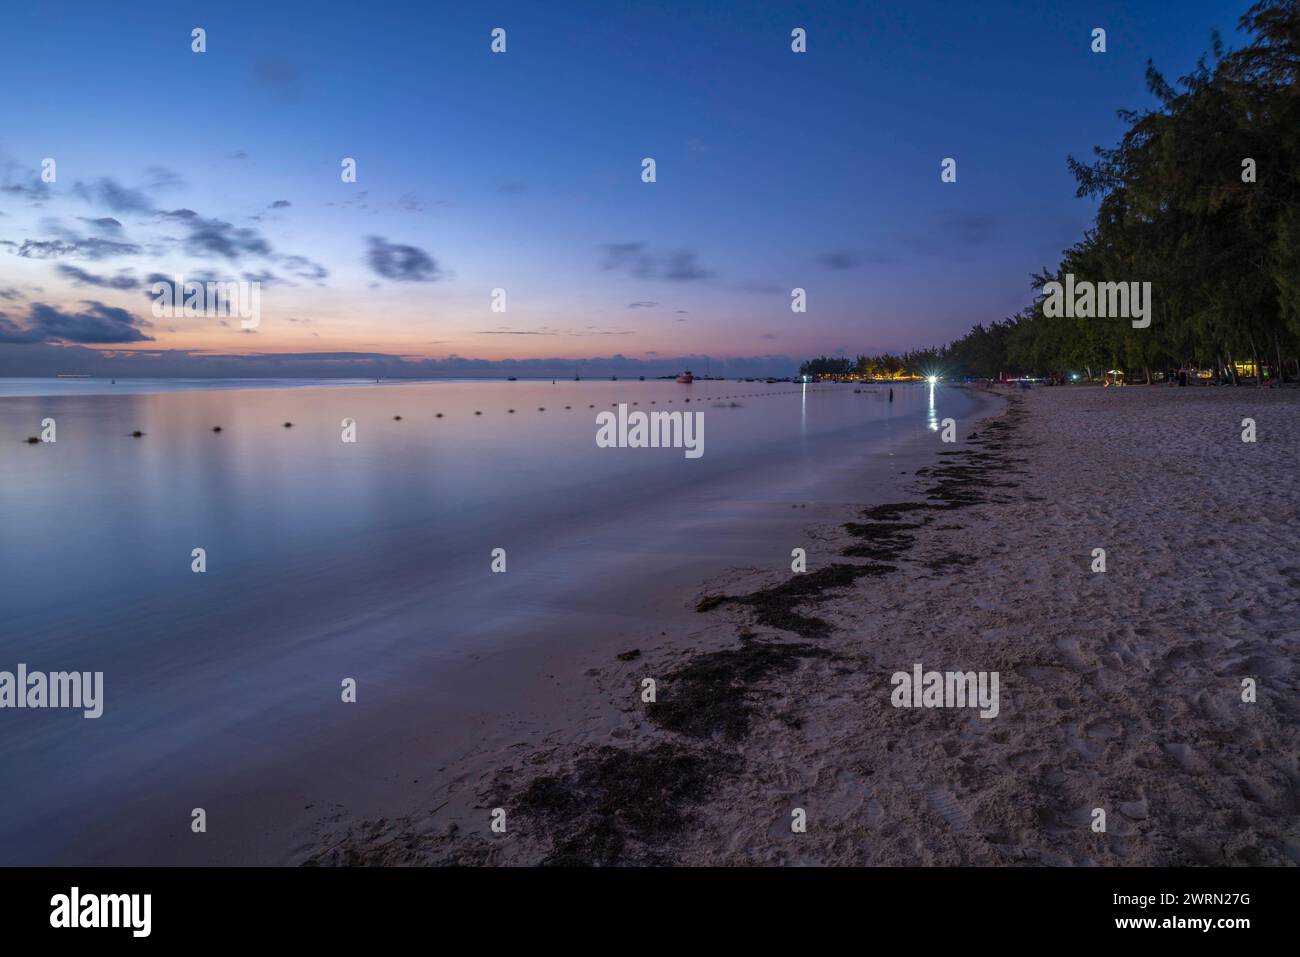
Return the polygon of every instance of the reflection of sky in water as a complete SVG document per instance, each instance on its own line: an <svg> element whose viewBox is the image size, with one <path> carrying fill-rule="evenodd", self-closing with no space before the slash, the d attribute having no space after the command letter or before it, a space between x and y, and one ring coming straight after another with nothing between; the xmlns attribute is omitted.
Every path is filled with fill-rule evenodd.
<svg viewBox="0 0 1300 957"><path fill-rule="evenodd" d="M583 595L622 594L682 552L726 545L683 538L680 529L712 517L722 506L780 501L786 487L839 462L885 467L896 443L923 432L922 406L935 429L937 400L954 418L969 414L973 398L956 388L925 396L921 384L856 391L846 386L735 383L519 381L191 391L168 394L32 395L1 399L0 578L5 590L0 666L105 671L106 715L97 721L12 711L0 723L0 781L23 781L22 788L0 788L0 864L27 859L63 836L36 821L64 817L92 793L105 813L131 798L146 768L162 768L176 787L191 779L190 759L237 772L246 722L258 722L260 746L285 748L320 706L319 689L354 675L379 699L408 665L487 636L505 643L520 639L495 624L499 612L542 623L573 615L526 640L560 640L590 616L570 611L577 587ZM601 449L596 444L596 412L636 401L640 410L703 411L705 455L688 460L680 449ZM25 444L47 415L58 420L58 444ZM487 574L491 547L509 548L509 576ZM345 416L357 421L357 443L343 444L339 425ZM191 573L191 549L207 548L207 574Z"/></svg>

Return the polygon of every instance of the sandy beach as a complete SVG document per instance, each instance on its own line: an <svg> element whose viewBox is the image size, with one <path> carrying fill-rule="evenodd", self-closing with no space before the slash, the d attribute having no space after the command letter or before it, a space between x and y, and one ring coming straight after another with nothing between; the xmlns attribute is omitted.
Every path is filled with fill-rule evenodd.
<svg viewBox="0 0 1300 957"><path fill-rule="evenodd" d="M657 627L615 654L586 660L563 678L617 719L568 729L524 728L494 764L471 758L444 768L410 800L410 814L363 820L343 812L317 825L317 846L298 860L305 864L1279 865L1300 863L1297 799L1298 492L1300 394L1293 390L1155 388L1006 390L997 414L959 427L959 441L899 478L899 488L861 488L861 506L806 529L807 572L791 575L736 567L677 599L693 624L670 632ZM891 705L891 675L914 668L999 673L1000 704L996 718L963 708L898 708ZM1242 419L1256 421L1257 442L1242 442ZM642 701L645 678L656 680L655 702ZM1243 701L1243 679L1254 679L1257 700ZM497 808L504 812L504 834L490 829ZM1105 549L1105 572L1094 571L1097 548Z"/></svg>

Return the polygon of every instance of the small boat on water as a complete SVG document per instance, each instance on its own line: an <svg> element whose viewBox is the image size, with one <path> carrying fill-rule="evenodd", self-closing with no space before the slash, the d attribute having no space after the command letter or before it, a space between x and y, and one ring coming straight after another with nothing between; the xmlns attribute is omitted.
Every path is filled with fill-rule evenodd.
<svg viewBox="0 0 1300 957"><path fill-rule="evenodd" d="M507 381L517 381L517 377L512 376L508 377L507 376Z"/></svg>
<svg viewBox="0 0 1300 957"><path fill-rule="evenodd" d="M689 384L693 383L694 379L693 373L689 370L686 370L676 378L676 382L682 384Z"/></svg>

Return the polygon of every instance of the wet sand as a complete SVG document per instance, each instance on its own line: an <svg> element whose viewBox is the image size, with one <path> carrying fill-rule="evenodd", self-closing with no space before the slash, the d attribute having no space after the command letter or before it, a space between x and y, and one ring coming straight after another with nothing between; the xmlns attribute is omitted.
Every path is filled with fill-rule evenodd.
<svg viewBox="0 0 1300 957"><path fill-rule="evenodd" d="M555 691L516 730L437 770L407 810L369 817L347 808L318 823L315 846L295 859L308 864L447 864L1280 865L1300 863L1297 821L1298 683L1300 393L1294 391L1070 388L1009 394L1005 411L961 432L962 444L912 462L895 487L859 488L856 506L813 511L794 544L808 543L807 573L735 567L663 606L664 620L579 649L554 665ZM999 716L986 719L970 708L893 708L890 677L919 663L927 669L999 672ZM1258 442L1241 442L1242 418L1257 420ZM493 808L506 812L505 834L489 829ZM645 677L656 678L656 702L640 698ZM1258 700L1243 702L1243 679L1255 681ZM1106 572L1092 570L1096 548L1106 549ZM586 717L576 723L560 715L578 703ZM807 818L806 833L790 827L797 809ZM1105 832L1095 831L1096 808L1105 812Z"/></svg>

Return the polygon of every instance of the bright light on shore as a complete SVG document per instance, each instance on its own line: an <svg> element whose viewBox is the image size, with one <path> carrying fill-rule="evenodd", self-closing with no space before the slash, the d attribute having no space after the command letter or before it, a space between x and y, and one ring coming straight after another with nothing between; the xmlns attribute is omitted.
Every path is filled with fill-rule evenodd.
<svg viewBox="0 0 1300 957"><path fill-rule="evenodd" d="M933 375L927 377L927 381L932 385L936 384L940 377Z"/></svg>

